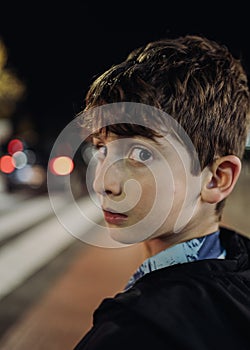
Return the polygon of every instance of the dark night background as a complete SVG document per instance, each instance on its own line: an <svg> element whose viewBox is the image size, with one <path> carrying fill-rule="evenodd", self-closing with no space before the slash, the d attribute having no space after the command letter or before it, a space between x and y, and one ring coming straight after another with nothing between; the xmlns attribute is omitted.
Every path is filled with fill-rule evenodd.
<svg viewBox="0 0 250 350"><path fill-rule="evenodd" d="M26 93L24 98L20 101L12 118L14 127L17 133L20 127L25 121L31 123L38 136L36 147L46 156L49 152L53 142L60 132L81 108L85 94L93 77L126 57L130 50L152 40L167 36L171 37L184 34L202 34L226 44L234 54L241 57L249 75L250 69L249 30L248 9L239 3L219 9L217 5L210 2L201 2L194 6L188 2L175 4L165 1L160 5L154 2L149 4L138 5L120 2L113 5L81 2L65 2L47 4L43 2L33 2L25 6L23 2L16 3L9 1L6 5L1 5L0 22L0 37L8 49L8 65L17 75L26 86Z"/></svg>

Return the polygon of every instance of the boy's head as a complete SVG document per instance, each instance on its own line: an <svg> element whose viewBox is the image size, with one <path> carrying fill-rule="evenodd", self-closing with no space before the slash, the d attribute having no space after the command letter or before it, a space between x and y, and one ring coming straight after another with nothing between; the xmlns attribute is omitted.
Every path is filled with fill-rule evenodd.
<svg viewBox="0 0 250 350"><path fill-rule="evenodd" d="M116 102L135 102L155 107L171 116L185 131L191 140L197 153L201 170L212 166L221 158L231 155L241 159L244 153L248 128L249 94L247 76L239 60L234 58L226 47L200 36L189 35L173 39L164 39L150 43L131 52L125 61L113 66L94 81L90 87L86 97L86 111L95 107ZM101 132L112 133L124 137L140 136L152 139L158 136L154 126L158 121L152 120L152 128L145 128L140 125L131 123L110 125L102 129ZM219 161L212 175L216 180L217 173L227 165L233 158L225 158L224 162ZM217 204L217 210L219 214L224 200L225 195ZM238 166L237 159L229 171ZM85 120L86 125L89 120Z"/></svg>
<svg viewBox="0 0 250 350"><path fill-rule="evenodd" d="M245 148L247 132L247 114L249 110L249 94L247 77L239 60L234 59L226 47L200 36L187 35L176 39L164 39L150 43L131 52L125 61L113 66L93 82L86 97L86 109L103 104L123 101L144 103L158 108L166 112L184 128L192 141L198 153L202 169L213 162L216 157L229 154L233 154L241 158Z"/></svg>

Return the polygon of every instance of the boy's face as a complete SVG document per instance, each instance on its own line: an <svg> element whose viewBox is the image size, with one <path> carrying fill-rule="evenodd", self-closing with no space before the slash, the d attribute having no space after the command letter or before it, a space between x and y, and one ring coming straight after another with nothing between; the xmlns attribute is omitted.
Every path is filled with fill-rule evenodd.
<svg viewBox="0 0 250 350"><path fill-rule="evenodd" d="M156 138L156 141L140 136L129 138L120 137L110 132L107 136L97 135L93 140L96 150L97 163L93 187L98 196L111 237L117 241L128 244L163 235L169 235L179 231L190 224L200 193L200 177L191 175L190 156L183 145L174 137L170 135L160 138Z"/></svg>

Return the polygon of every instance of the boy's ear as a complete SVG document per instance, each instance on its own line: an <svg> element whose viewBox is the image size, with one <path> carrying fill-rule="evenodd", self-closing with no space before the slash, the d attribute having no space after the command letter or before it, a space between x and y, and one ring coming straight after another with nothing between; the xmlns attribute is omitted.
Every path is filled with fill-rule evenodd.
<svg viewBox="0 0 250 350"><path fill-rule="evenodd" d="M236 156L232 155L228 155L223 157L216 159L204 177L201 192L201 196L202 200L208 203L217 203L221 201L229 195L232 191L239 177L241 170L241 163L240 159Z"/></svg>

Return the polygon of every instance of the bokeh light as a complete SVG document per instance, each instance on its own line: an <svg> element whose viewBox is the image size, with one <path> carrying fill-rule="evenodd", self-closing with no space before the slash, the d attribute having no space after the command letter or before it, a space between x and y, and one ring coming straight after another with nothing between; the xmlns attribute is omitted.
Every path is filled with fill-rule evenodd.
<svg viewBox="0 0 250 350"><path fill-rule="evenodd" d="M24 147L23 143L22 142L20 139L13 139L8 143L7 150L8 148L8 152L11 156L12 155L17 152L19 151L23 151Z"/></svg>
<svg viewBox="0 0 250 350"><path fill-rule="evenodd" d="M31 165L35 164L36 160L36 156L35 152L29 149L27 150L25 150L24 153L26 154L27 158L27 163Z"/></svg>
<svg viewBox="0 0 250 350"><path fill-rule="evenodd" d="M5 155L1 157L0 162L0 170L4 173L8 174L12 173L15 169L14 163L12 158L13 157L9 155Z"/></svg>
<svg viewBox="0 0 250 350"><path fill-rule="evenodd" d="M29 165L26 165L26 166L19 170L16 174L16 181L19 183L25 184L29 184L31 186L36 188L41 186L44 182L46 177L46 175L45 171L42 166L38 165L33 166Z"/></svg>
<svg viewBox="0 0 250 350"><path fill-rule="evenodd" d="M56 157L51 159L49 163L49 168L52 173L52 174L61 176L66 175L68 175L73 171L74 167L74 163L72 159L70 157L66 156L59 156L61 157Z"/></svg>
<svg viewBox="0 0 250 350"><path fill-rule="evenodd" d="M27 165L28 160L27 156L24 152L20 151L18 151L14 153L12 157L14 165L16 169L21 169Z"/></svg>

